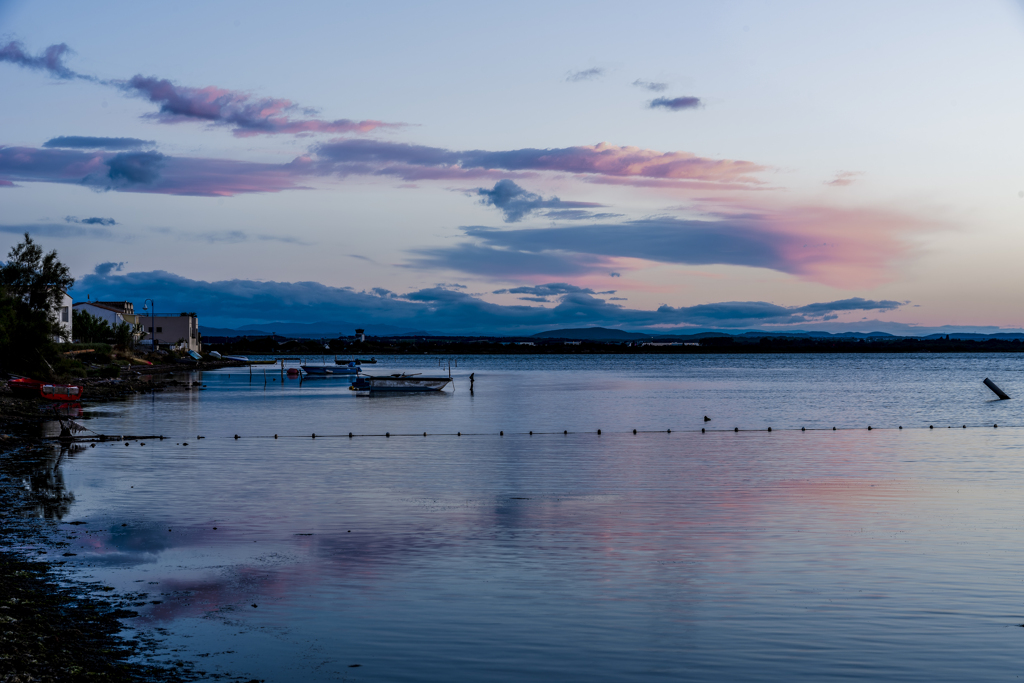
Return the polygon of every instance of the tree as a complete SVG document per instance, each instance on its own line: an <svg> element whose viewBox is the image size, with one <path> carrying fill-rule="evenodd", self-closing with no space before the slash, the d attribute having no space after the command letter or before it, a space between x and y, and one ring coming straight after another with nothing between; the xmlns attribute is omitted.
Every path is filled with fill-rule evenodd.
<svg viewBox="0 0 1024 683"><path fill-rule="evenodd" d="M109 342L114 335L114 331L106 320L92 315L86 311L74 310L73 315L73 330L75 339L84 343Z"/></svg>
<svg viewBox="0 0 1024 683"><path fill-rule="evenodd" d="M57 323L56 312L63 299L63 293L73 286L74 281L67 266L59 261L56 249L44 255L42 248L31 239L29 233L25 233L25 240L11 249L8 255L8 260L0 270L0 287L4 288L9 295L26 303L29 310L44 312L53 323Z"/></svg>
<svg viewBox="0 0 1024 683"><path fill-rule="evenodd" d="M61 333L56 314L65 292L75 283L68 268L59 261L56 250L44 255L43 249L26 232L24 241L11 249L7 262L0 265L0 365L4 370L37 375L53 375L52 362L57 361L58 353L53 338Z"/></svg>

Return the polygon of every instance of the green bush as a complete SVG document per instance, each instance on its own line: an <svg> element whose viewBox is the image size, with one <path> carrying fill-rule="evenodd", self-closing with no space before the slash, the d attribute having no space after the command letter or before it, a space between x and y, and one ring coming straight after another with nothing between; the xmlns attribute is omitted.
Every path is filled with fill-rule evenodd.
<svg viewBox="0 0 1024 683"><path fill-rule="evenodd" d="M117 365L111 364L100 368L94 371L96 376L104 378L119 378L121 368Z"/></svg>
<svg viewBox="0 0 1024 683"><path fill-rule="evenodd" d="M60 380L64 380L83 377L87 376L88 369L83 363L71 357L59 357L53 364L53 370L54 378Z"/></svg>

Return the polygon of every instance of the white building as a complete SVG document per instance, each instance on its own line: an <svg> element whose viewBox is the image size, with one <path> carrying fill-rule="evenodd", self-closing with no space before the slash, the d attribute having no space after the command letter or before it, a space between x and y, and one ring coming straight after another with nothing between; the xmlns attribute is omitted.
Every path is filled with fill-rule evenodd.
<svg viewBox="0 0 1024 683"><path fill-rule="evenodd" d="M125 322L134 323L134 316L128 315L127 310L133 306L130 302L108 302L89 301L77 303L73 305L73 309L81 313L84 312L107 322L112 328L121 323Z"/></svg>
<svg viewBox="0 0 1024 683"><path fill-rule="evenodd" d="M139 320L142 324L145 332L143 336L143 343L148 346L152 344L154 338L157 345L176 347L193 351L200 352L201 348L199 333L198 316L184 313L178 316L139 316Z"/></svg>
<svg viewBox="0 0 1024 683"><path fill-rule="evenodd" d="M73 299L67 292L62 290L62 299L55 312L56 319L61 329L61 333L54 339L55 342L68 341L72 341L73 323L72 311L73 307Z"/></svg>

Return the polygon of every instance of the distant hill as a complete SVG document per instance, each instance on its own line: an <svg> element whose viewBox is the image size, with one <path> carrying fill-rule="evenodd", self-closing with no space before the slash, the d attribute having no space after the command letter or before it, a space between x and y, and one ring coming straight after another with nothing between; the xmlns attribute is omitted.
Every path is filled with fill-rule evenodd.
<svg viewBox="0 0 1024 683"><path fill-rule="evenodd" d="M268 336L272 334L280 336L300 338L337 338L343 336L353 336L356 328L363 328L368 336L388 336L419 335L430 336L429 332L389 325L359 325L345 321L335 322L298 323L288 322L276 322L245 325L238 328L220 328L200 326L200 331L204 336L215 337Z"/></svg>
<svg viewBox="0 0 1024 683"><path fill-rule="evenodd" d="M654 335L639 333L633 333L615 329L596 327L576 328L553 330L534 334L533 338L550 338L580 340L632 340L647 339Z"/></svg>

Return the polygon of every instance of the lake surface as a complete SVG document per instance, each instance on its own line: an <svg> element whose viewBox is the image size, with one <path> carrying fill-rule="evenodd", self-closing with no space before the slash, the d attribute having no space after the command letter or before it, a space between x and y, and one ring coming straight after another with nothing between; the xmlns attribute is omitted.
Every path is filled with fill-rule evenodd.
<svg viewBox="0 0 1024 683"><path fill-rule="evenodd" d="M473 356L457 358L455 387L442 394L356 397L344 380L288 380L275 369L221 370L192 375L201 386L85 408L84 424L106 434L165 435L165 440L103 443L63 459L61 484L73 497L60 523L74 573L138 595L134 627L163 633L176 658L195 659L204 670L281 681L644 681L1003 680L1021 675L1024 656L1024 400L998 401L980 382L989 376L1012 396L1024 398L1024 358L1007 354L923 355L643 356ZM372 372L439 372L437 356L380 358Z"/></svg>

